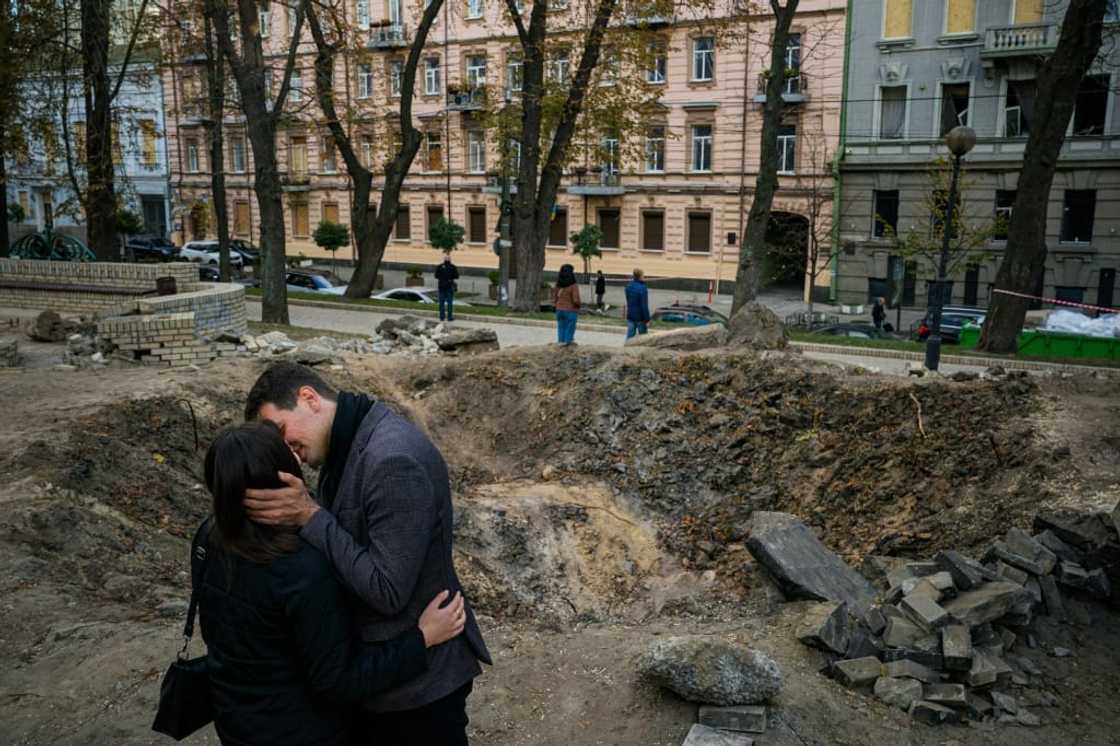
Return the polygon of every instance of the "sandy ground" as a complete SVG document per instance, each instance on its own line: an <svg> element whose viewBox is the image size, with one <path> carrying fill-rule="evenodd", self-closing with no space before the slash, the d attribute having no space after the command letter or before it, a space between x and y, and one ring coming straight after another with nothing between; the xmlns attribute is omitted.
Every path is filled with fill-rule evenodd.
<svg viewBox="0 0 1120 746"><path fill-rule="evenodd" d="M1075 602L1072 625L1037 624L1038 648L1020 645L1015 652L1038 663L1045 675L1022 696L1054 695L1056 706L1037 708L1043 727L980 729L912 725L903 713L840 687L819 673L824 659L793 639L799 606L785 603L759 572L733 582L720 567L708 574L663 547L654 517L607 482L568 470L545 482L538 475L551 456L472 477L473 470L505 462L480 422L473 432L442 414L442 400L416 397L418 379L448 375L459 364L380 360L330 372L341 384L370 385L381 395L402 402L434 434L456 472L457 560L468 587L485 611L480 621L495 658L470 699L472 743L483 745L680 744L697 708L636 679L634 660L652 639L671 634L720 635L771 653L782 667L786 684L771 710L769 731L756 743L779 746L882 744L1041 746L1120 743L1115 693L1120 687L1120 629L1115 612ZM262 366L254 361L224 361L201 370L156 374L148 370L0 371L0 406L6 417L0 436L0 718L0 742L16 744L153 744L170 742L149 732L161 675L180 644L181 610L168 602L186 599L186 531L206 509L189 413L176 400L193 400L203 443L219 426L236 420L239 401ZM1115 389L1084 381L1052 381L1039 391L1035 420L1053 447L1071 447L1074 457L1062 497L1073 503L1105 503L1120 482L1120 413ZM527 371L530 364L564 370L583 364L569 353L546 349L487 356L494 371ZM463 368L460 397L484 396L471 388L474 374ZM547 381L511 377L505 387L547 387ZM1074 648L1075 657L1058 659L1046 654L1054 644ZM208 728L186 742L216 743ZM625 365L642 365L640 354Z"/></svg>

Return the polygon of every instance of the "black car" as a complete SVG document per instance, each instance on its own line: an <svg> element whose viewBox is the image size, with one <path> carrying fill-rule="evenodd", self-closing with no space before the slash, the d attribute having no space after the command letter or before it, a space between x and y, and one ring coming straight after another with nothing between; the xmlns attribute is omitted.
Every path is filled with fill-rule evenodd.
<svg viewBox="0 0 1120 746"><path fill-rule="evenodd" d="M712 324L722 324L726 326L729 322L726 316L705 305L675 303L657 308L651 315L652 320L673 323L685 323L691 325L700 326Z"/></svg>
<svg viewBox="0 0 1120 746"><path fill-rule="evenodd" d="M870 324L852 323L847 323L843 324L837 324L820 328L813 329L811 333L815 334L863 339L871 339L888 338L888 334Z"/></svg>
<svg viewBox="0 0 1120 746"><path fill-rule="evenodd" d="M941 329L941 337L943 342L951 344L959 343L960 334L964 325L968 323L975 323L981 326L987 313L987 309L963 306L946 306L942 308ZM914 325L911 330L912 335L920 341L925 341L931 334L932 312L928 310L924 318Z"/></svg>
<svg viewBox="0 0 1120 746"><path fill-rule="evenodd" d="M126 243L126 250L134 261L150 261L166 262L175 260L179 255L179 248L166 238L155 236L139 236L130 237Z"/></svg>
<svg viewBox="0 0 1120 746"><path fill-rule="evenodd" d="M199 280L205 282L220 282L220 272L218 268L212 265L199 265Z"/></svg>
<svg viewBox="0 0 1120 746"><path fill-rule="evenodd" d="M259 249L249 242L241 239L234 239L230 241L230 249L241 255L245 265L258 264L260 254Z"/></svg>

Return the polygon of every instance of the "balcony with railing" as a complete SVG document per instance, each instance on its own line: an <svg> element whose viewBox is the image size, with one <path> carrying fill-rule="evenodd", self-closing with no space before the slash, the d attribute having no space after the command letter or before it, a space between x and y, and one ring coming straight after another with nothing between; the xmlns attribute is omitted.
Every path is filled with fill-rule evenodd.
<svg viewBox="0 0 1120 746"><path fill-rule="evenodd" d="M486 89L481 87L461 90L449 89L447 96L447 111L474 112L481 111L486 106Z"/></svg>
<svg viewBox="0 0 1120 746"><path fill-rule="evenodd" d="M1057 46L1059 27L1054 24L1040 23L990 28L986 30L984 45L980 55L985 58L1006 58L1045 55L1052 53Z"/></svg>
<svg viewBox="0 0 1120 746"><path fill-rule="evenodd" d="M310 189L311 181L310 173L306 169L299 168L295 169L291 169L281 174L280 178L283 191L290 192L296 192L307 191Z"/></svg>
<svg viewBox="0 0 1120 746"><path fill-rule="evenodd" d="M802 104L808 99L808 77L804 71L798 69L792 75L788 72L783 84L782 100L787 104ZM753 98L754 103L765 104L767 97L767 89L769 81L769 71L763 71L758 77L756 92Z"/></svg>
<svg viewBox="0 0 1120 746"><path fill-rule="evenodd" d="M589 171L578 167L574 172L576 180L574 184L570 184L567 188L568 194L591 196L619 196L626 193L621 181L621 175L617 170L600 168L594 168Z"/></svg>
<svg viewBox="0 0 1120 746"><path fill-rule="evenodd" d="M376 26L371 25L369 31L370 35L368 46L374 49L387 49L402 48L410 46L408 27L403 24L384 23Z"/></svg>

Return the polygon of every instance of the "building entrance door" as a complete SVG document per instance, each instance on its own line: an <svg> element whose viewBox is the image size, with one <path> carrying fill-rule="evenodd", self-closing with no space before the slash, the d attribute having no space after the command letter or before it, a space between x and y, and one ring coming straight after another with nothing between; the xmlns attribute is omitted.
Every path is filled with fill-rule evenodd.
<svg viewBox="0 0 1120 746"><path fill-rule="evenodd" d="M146 232L165 238L168 228L165 202L162 196L154 195L141 195L141 202L143 218Z"/></svg>

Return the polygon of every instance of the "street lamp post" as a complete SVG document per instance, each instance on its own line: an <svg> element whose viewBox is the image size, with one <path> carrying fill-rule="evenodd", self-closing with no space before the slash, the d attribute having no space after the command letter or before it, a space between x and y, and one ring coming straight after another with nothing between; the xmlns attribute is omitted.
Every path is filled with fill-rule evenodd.
<svg viewBox="0 0 1120 746"><path fill-rule="evenodd" d="M498 306L508 306L509 298L510 255L512 246L511 233L511 218L512 208L510 182L510 145L508 137L503 137L502 147L503 151L502 163L499 232L499 275ZM504 102L507 108L511 102L511 92L507 89L505 93Z"/></svg>
<svg viewBox="0 0 1120 746"><path fill-rule="evenodd" d="M936 371L939 365L941 342L941 324L944 301L944 289L946 284L958 191L961 160L976 144L976 134L970 127L958 126L949 131L945 137L946 144L952 156L952 176L942 225L943 236L936 283L930 306L931 317L930 335L926 343L925 358L925 366L928 370Z"/></svg>

